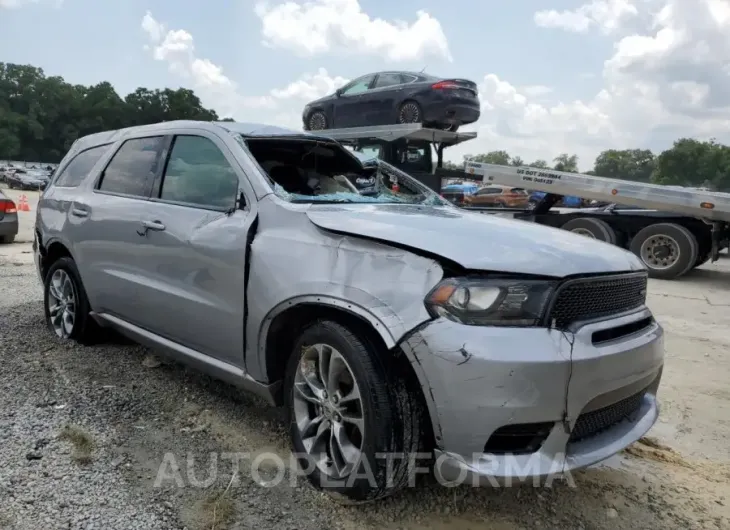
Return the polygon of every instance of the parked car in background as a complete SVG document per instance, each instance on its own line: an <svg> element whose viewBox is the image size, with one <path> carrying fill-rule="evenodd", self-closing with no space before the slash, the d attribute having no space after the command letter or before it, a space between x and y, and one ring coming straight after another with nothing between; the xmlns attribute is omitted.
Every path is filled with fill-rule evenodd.
<svg viewBox="0 0 730 530"><path fill-rule="evenodd" d="M6 177L6 181L10 189L33 190L41 191L45 189L49 181L49 175L47 171L39 170L17 170Z"/></svg>
<svg viewBox="0 0 730 530"><path fill-rule="evenodd" d="M253 124L174 121L94 134L77 140L62 162L54 182L38 200L33 255L43 285L45 321L58 339L87 343L103 338L103 327L113 328L140 342L285 407L293 448L312 484L340 499L363 502L383 497L409 485L416 469L431 462L416 459L421 452L437 457L436 471L445 480L490 485L495 477L521 480L574 471L608 458L645 435L659 416L656 398L663 366L663 331L645 304L647 276L641 259L623 249L570 232L457 209L405 173L383 161L364 162L328 137ZM348 179L376 177L375 194L363 196Z"/></svg>
<svg viewBox="0 0 730 530"><path fill-rule="evenodd" d="M13 242L18 232L18 222L17 207L13 200L11 199L0 190L0 244L8 244Z"/></svg>
<svg viewBox="0 0 730 530"><path fill-rule="evenodd" d="M307 104L302 115L305 130L318 130L392 124L421 123L426 126L455 131L460 126L478 121L480 114L480 105L476 82L464 79L441 78L426 74L402 71L391 71L368 74L355 79L329 95Z"/></svg>
<svg viewBox="0 0 730 530"><path fill-rule="evenodd" d="M464 205L466 198L472 195L479 189L478 185L472 182L465 183L453 183L445 186L441 189L440 194L443 198L455 205L460 206Z"/></svg>
<svg viewBox="0 0 730 530"><path fill-rule="evenodd" d="M475 193L465 197L464 204L466 206L502 207L513 208L527 208L530 197L525 189L498 185L492 185L478 189Z"/></svg>

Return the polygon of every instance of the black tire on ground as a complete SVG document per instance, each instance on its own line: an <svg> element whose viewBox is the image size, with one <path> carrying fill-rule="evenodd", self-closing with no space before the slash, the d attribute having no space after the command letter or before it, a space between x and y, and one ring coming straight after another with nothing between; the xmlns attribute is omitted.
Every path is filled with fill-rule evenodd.
<svg viewBox="0 0 730 530"><path fill-rule="evenodd" d="M699 254L697 259L695 263L692 268L696 268L704 264L708 261L710 260L712 254L711 250L707 251L703 254Z"/></svg>
<svg viewBox="0 0 730 530"><path fill-rule="evenodd" d="M307 125L306 129L315 131L318 130L324 130L328 128L328 125L326 115L321 111L314 111L309 117L307 121Z"/></svg>
<svg viewBox="0 0 730 530"><path fill-rule="evenodd" d="M87 345L94 344L100 341L103 335L103 331L90 315L91 308L76 265L73 259L69 257L61 257L51 265L44 279L44 313L47 324L52 333L57 334L52 322L50 306L51 301L51 287L56 271L63 271L71 281L71 286L74 302L73 306L75 315L70 333L60 338L67 340L74 340L79 343Z"/></svg>
<svg viewBox="0 0 730 530"><path fill-rule="evenodd" d="M380 351L376 345L340 324L330 320L319 320L304 329L296 342L288 363L285 381L285 401L290 420L290 433L294 450L297 455L306 455L306 450L295 416L295 382L300 360L312 345L323 344L336 350L345 359L360 391L364 429L361 438L361 460L345 478L334 479L301 457L300 464L304 470L313 470L306 476L314 487L331 495L336 501L347 504L365 503L388 496L404 488L412 475L413 463L409 458L394 458L390 464L392 469L388 473L388 459L383 458L384 454L416 454L425 442L424 425L425 412L422 401L389 364L388 352Z"/></svg>
<svg viewBox="0 0 730 530"><path fill-rule="evenodd" d="M414 101L404 101L401 105L398 111L397 123L401 124L416 123L421 123L423 119L422 111L420 105Z"/></svg>
<svg viewBox="0 0 730 530"><path fill-rule="evenodd" d="M0 244L12 244L14 241L16 236L14 235L7 235L5 236L0 236Z"/></svg>
<svg viewBox="0 0 730 530"><path fill-rule="evenodd" d="M612 227L607 223L600 219L587 217L583 218L575 218L565 223L561 228L581 235L612 244L616 244L617 240L616 234Z"/></svg>
<svg viewBox="0 0 730 530"><path fill-rule="evenodd" d="M656 223L648 226L639 231L632 239L629 247L631 251L642 259L647 267L651 278L672 279L682 276L694 266L698 259L699 247L695 237L686 227L673 223ZM672 245L676 245L677 249L672 251L676 253L676 257L669 261L666 266L662 266L657 259L646 259L642 254L642 247L660 244L669 240Z"/></svg>

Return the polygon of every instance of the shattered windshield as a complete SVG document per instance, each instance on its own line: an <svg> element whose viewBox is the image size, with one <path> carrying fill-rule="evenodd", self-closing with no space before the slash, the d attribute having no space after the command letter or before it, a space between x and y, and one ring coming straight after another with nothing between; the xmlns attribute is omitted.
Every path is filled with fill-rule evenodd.
<svg viewBox="0 0 730 530"><path fill-rule="evenodd" d="M447 202L429 189L402 171L368 154L351 153L338 144L301 140L262 140L246 139L248 149L271 180L274 192L282 199L296 203L389 203L446 206Z"/></svg>

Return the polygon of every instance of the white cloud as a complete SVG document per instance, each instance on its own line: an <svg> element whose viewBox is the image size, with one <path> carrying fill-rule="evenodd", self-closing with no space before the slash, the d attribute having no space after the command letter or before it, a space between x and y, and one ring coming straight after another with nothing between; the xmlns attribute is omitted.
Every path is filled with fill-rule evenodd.
<svg viewBox="0 0 730 530"><path fill-rule="evenodd" d="M614 32L626 18L638 15L638 9L634 4L636 0L592 0L591 2L583 5L574 10L559 11L555 10L545 10L536 12L534 16L535 23L539 26L547 28L556 28L579 33L585 33L596 28L606 34Z"/></svg>
<svg viewBox="0 0 730 530"><path fill-rule="evenodd" d="M594 96L582 101L566 101L553 104L543 103L539 89L517 88L496 75L486 75L479 86L483 104L482 117L476 127L480 138L453 149L446 155L455 160L463 153L505 149L525 159L551 158L562 151L579 154L581 168L588 169L599 152L609 148L644 148L665 149L678 137L715 138L730 144L730 33L730 2L726 0L644 0L634 4L638 8L637 19L646 21L645 26L634 34L617 37L612 55L605 60L602 75L604 86ZM625 32L619 17L610 22L593 15L587 26L609 27L620 35ZM625 20L626 25L637 20ZM554 92L549 99L558 97Z"/></svg>
<svg viewBox="0 0 730 530"><path fill-rule="evenodd" d="M289 0L273 5L264 1L256 4L255 11L262 21L263 43L270 47L285 49L301 56L313 56L330 52L369 55L376 56L391 62L410 61L433 57L452 60L446 36L439 22L425 11L417 11L415 21L411 23L400 21L391 22L378 18L372 18L363 11L358 0L313 0L304 2Z"/></svg>
<svg viewBox="0 0 730 530"><path fill-rule="evenodd" d="M244 93L237 84L224 73L223 68L209 59L197 57L193 36L185 30L169 30L147 11L141 22L141 27L148 37L149 41L145 48L155 60L165 63L170 71L184 80L198 95L205 106L214 108L221 116L230 116L247 121L255 121L259 119L271 124L295 127L301 127L301 110L305 102L324 96L349 81L341 76L330 76L326 69L320 68L315 74L305 73L300 78L281 88L275 88L262 95L249 95ZM257 111L269 111L278 110L272 117L270 111L257 116Z"/></svg>

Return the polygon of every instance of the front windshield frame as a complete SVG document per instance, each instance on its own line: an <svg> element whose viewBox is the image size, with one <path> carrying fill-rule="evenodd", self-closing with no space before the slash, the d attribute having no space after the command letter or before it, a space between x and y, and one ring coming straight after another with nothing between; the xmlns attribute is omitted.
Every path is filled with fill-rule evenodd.
<svg viewBox="0 0 730 530"><path fill-rule="evenodd" d="M328 142L332 148L336 146L349 157L354 160L364 173L370 167L374 167L376 183L373 187L377 186L384 173L394 176L398 182L404 182L406 186L417 193L411 194L399 194L391 191L385 196L371 196L362 194L363 189L355 192L344 192L328 193L317 195L308 195L288 192L271 178L265 168L261 166L246 144L245 138L236 135L239 142L245 149L262 172L275 195L286 202L294 203L323 204L330 203L365 204L393 204L435 206L451 206L451 204L420 182L405 172L378 158L371 158L357 155L339 143ZM386 189L385 184L380 183L382 190Z"/></svg>

